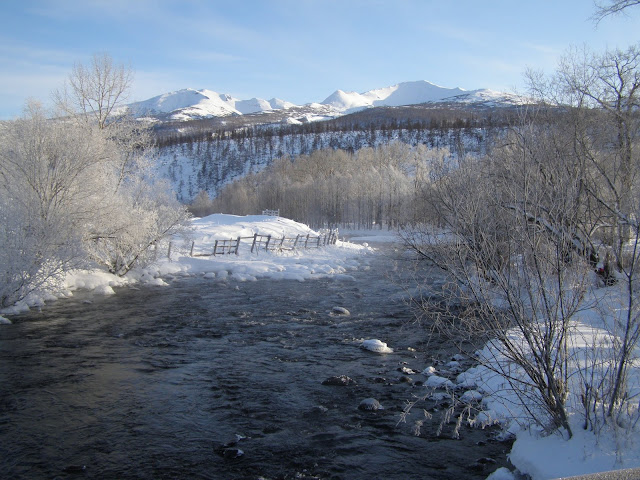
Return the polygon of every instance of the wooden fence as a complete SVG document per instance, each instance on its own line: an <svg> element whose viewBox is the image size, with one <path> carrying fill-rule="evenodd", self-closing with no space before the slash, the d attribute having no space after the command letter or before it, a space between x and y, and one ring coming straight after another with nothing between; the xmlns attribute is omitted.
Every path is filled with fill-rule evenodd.
<svg viewBox="0 0 640 480"><path fill-rule="evenodd" d="M320 248L329 245L333 245L337 242L338 236L337 230L330 230L314 237L309 234L303 235L299 234L295 237L278 237L271 235L262 235L255 233L254 236L215 240L212 251L193 253L196 246L195 241L191 244L190 256L194 257L226 255L231 254L239 255L241 244L251 245L250 252L258 254L260 251L275 252L292 251L298 249Z"/></svg>
<svg viewBox="0 0 640 480"><path fill-rule="evenodd" d="M279 217L279 209L266 209L262 211L262 215L270 216L274 216Z"/></svg>

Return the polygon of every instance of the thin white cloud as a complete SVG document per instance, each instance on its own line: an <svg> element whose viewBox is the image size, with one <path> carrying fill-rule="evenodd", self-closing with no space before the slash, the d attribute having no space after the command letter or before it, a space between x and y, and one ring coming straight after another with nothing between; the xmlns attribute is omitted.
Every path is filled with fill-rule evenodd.
<svg viewBox="0 0 640 480"><path fill-rule="evenodd" d="M561 47L545 44L541 44L526 42L521 44L523 47L545 55L555 56L556 57L562 54L566 47Z"/></svg>
<svg viewBox="0 0 640 480"><path fill-rule="evenodd" d="M73 63L78 57L78 52L66 50L37 47L33 47L25 44L16 44L15 40L10 40L0 36L0 63L6 66L11 63L18 64L35 64L39 66L44 64L49 65L58 65L62 64L69 65Z"/></svg>
<svg viewBox="0 0 640 480"><path fill-rule="evenodd" d="M87 18L88 14L90 16L100 15L100 18L113 20L138 15L152 16L154 11L158 8L158 2L151 0L45 0L36 5L31 5L26 9L29 13L56 21L63 20L68 20L74 18Z"/></svg>
<svg viewBox="0 0 640 480"><path fill-rule="evenodd" d="M225 53L213 51L199 50L192 50L185 52L180 50L179 55L183 58L194 61L203 62L225 63L230 62L246 61L247 58L228 53Z"/></svg>

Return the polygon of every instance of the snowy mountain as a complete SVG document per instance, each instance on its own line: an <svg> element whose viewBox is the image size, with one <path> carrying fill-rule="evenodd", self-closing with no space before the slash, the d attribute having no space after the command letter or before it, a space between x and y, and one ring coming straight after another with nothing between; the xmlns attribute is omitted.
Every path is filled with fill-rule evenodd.
<svg viewBox="0 0 640 480"><path fill-rule="evenodd" d="M147 100L130 104L129 109L138 117L151 117L161 120L188 120L202 118L223 117L280 112L279 121L285 123L298 123L336 117L372 107L395 107L428 103L451 102L459 104L481 104L485 106L509 106L526 103L526 99L515 95L483 89L469 91L459 88L448 88L439 86L426 81L412 81L360 93L337 90L322 102L298 105L276 98L267 101L259 98L240 100L228 95L205 89L197 90L188 88L160 95Z"/></svg>
<svg viewBox="0 0 640 480"><path fill-rule="evenodd" d="M368 91L363 93L349 92L338 90L321 103L332 106L340 112L350 112L363 108L383 106L400 106L442 101L468 92L460 88L449 88L441 87L426 81L403 82L393 86Z"/></svg>
<svg viewBox="0 0 640 480"><path fill-rule="evenodd" d="M148 116L163 117L175 120L187 120L197 118L220 117L232 115L243 115L290 108L296 105L280 99L274 98L270 100L255 98L244 100L239 100L227 94L220 94L214 91L205 89L197 90L189 88L163 94L144 101L132 103L128 107L138 117Z"/></svg>

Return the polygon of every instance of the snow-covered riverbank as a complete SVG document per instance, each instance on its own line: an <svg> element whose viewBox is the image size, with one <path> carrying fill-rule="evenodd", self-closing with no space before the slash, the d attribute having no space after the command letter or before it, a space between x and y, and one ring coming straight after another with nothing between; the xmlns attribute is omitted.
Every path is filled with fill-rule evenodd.
<svg viewBox="0 0 640 480"><path fill-rule="evenodd" d="M191 244L195 241L196 252L210 252L216 240L253 236L253 234L291 237L319 234L307 226L285 218L270 216L240 216L215 214L193 220L193 230L188 238L173 238L169 259L169 245L159 247L157 261L147 267L134 269L123 277L112 275L99 268L75 271L67 275L62 283L49 291L33 293L28 298L11 308L1 311L5 315L15 314L33 307L39 307L57 298L73 296L73 291L80 289L90 290L102 295L114 294L113 287L137 284L166 285L172 276L203 276L214 281L251 281L259 278L307 280L324 276L346 276L350 270L359 268L358 258L374 251L369 246L339 240L336 244L320 248L306 249L300 248L293 251L279 253L242 251L240 255L228 255L205 257L191 257Z"/></svg>

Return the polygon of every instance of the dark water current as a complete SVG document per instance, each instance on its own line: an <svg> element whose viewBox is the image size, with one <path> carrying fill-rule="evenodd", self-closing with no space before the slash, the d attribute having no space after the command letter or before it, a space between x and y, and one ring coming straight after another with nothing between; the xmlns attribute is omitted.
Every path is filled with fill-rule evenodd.
<svg viewBox="0 0 640 480"><path fill-rule="evenodd" d="M400 288L387 277L397 263L387 254L366 257L369 267L350 273L356 281L328 279L302 282L293 281L217 282L201 278L172 278L170 287L121 288L115 296L103 297L78 292L71 298L54 302L38 312L12 317L13 325L0 326L0 479L66 478L145 479L187 478L207 479L481 479L505 463L509 445L492 439L495 432L462 428L460 439L451 439L452 426L447 426L440 438L435 435L440 416L429 401L413 409L409 424L397 424L405 401L424 392L419 373L402 379L402 366L420 371L438 359L447 360L452 350L444 340L429 337L428 329L416 323L404 303L396 299ZM359 340L379 338L395 350L391 354L378 354L358 348ZM419 436L412 435L411 421L422 416L422 406L433 411L434 419L425 423ZM340 375L347 375L356 382L346 386L323 385L323 380ZM367 411L357 408L366 397L378 399L385 410ZM334 305L350 310L350 317L331 313Z"/></svg>

